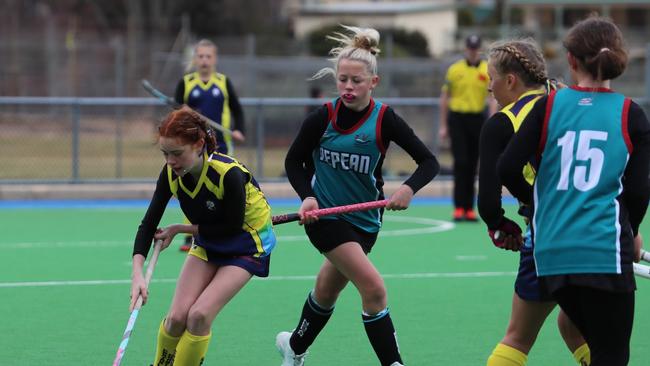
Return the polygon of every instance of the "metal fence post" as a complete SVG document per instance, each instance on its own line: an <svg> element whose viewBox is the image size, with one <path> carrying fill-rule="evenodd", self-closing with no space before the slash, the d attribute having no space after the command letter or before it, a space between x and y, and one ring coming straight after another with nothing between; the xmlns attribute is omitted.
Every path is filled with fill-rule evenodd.
<svg viewBox="0 0 650 366"><path fill-rule="evenodd" d="M645 95L646 101L650 96L650 43L649 43L647 44L646 45L645 66Z"/></svg>
<svg viewBox="0 0 650 366"><path fill-rule="evenodd" d="M264 166L263 162L264 148L264 119L263 114L264 112L262 103L258 103L256 110L256 169L255 174L257 178L255 179L264 179L264 173L263 168Z"/></svg>
<svg viewBox="0 0 650 366"><path fill-rule="evenodd" d="M71 176L73 182L79 182L80 178L79 173L79 146L80 124L80 111L81 107L79 102L75 102L72 107L72 147L72 178Z"/></svg>
<svg viewBox="0 0 650 366"><path fill-rule="evenodd" d="M123 130L124 110L124 106L121 105L116 108L116 124L115 147L115 178L122 178L123 174ZM125 88L124 81L124 67L123 63L124 57L124 45L120 37L116 37L113 41L115 69L115 97L123 97Z"/></svg>

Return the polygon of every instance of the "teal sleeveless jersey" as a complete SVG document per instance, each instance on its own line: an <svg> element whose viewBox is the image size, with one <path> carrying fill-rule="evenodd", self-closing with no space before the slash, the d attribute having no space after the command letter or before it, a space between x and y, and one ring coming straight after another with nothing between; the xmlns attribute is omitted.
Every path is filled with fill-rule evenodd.
<svg viewBox="0 0 650 366"><path fill-rule="evenodd" d="M327 104L329 118L328 125L320 140L320 144L312 153L315 170L312 186L320 207L324 208L376 200L380 197L381 192L378 186L375 171L385 151L381 137L381 122L386 106L371 99L370 106L368 112L361 120L348 130L342 130L336 123L337 113L341 103L340 99L336 99ZM381 226L380 211L373 210L340 215L341 218L368 232L378 232Z"/></svg>
<svg viewBox="0 0 650 366"><path fill-rule="evenodd" d="M631 143L627 134L627 114L630 102L623 95L606 90L592 91L564 88L549 96L539 152L541 157L534 186L535 209L533 222L534 234L534 254L539 276L584 273L621 273L621 233L619 196L622 190L621 180L631 151Z"/></svg>

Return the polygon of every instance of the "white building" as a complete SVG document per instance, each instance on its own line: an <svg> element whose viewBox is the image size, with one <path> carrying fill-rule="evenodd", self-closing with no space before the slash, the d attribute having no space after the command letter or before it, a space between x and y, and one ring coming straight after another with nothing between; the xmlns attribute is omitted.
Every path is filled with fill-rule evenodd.
<svg viewBox="0 0 650 366"><path fill-rule="evenodd" d="M411 31L418 31L424 35L428 42L430 52L434 55L440 55L454 48L454 36L457 29L457 21L455 4L453 0L409 1L342 1L332 0L314 1L304 0L299 2L293 1L293 7L294 32L297 37L303 37L313 30L329 24L354 24L360 26L383 28L401 28Z"/></svg>

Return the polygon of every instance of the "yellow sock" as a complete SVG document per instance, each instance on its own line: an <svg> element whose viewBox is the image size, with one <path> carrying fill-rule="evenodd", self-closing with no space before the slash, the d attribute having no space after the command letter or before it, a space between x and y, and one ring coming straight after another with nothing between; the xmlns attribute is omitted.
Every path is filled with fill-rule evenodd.
<svg viewBox="0 0 650 366"><path fill-rule="evenodd" d="M579 347L573 352L573 356L577 363L582 366L589 366L591 362L590 355L590 350L587 344L588 343L585 343Z"/></svg>
<svg viewBox="0 0 650 366"><path fill-rule="evenodd" d="M499 343L495 348L492 353L488 359L487 366L524 366L527 361L527 355L520 351L514 348L501 343Z"/></svg>
<svg viewBox="0 0 650 366"><path fill-rule="evenodd" d="M166 332L164 325L164 318L160 325L157 339L157 343L155 360L153 365L160 366L172 366L174 363L174 358L176 351L177 344L178 344L181 337L173 337Z"/></svg>
<svg viewBox="0 0 650 366"><path fill-rule="evenodd" d="M209 342L211 337L211 333L205 336L197 336L185 331L182 336L177 348L176 358L175 356L174 366L198 366L202 364L208 348Z"/></svg>

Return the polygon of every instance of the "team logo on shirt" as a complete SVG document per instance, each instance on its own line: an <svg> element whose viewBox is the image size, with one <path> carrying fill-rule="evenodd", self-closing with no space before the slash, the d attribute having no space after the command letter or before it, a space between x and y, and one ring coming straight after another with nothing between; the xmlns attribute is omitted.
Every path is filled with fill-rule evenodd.
<svg viewBox="0 0 650 366"><path fill-rule="evenodd" d="M585 98L581 98L578 102L578 105L581 106L592 106L592 98L586 97Z"/></svg>
<svg viewBox="0 0 650 366"><path fill-rule="evenodd" d="M198 89L194 89L191 94L193 96L191 97L198 98L200 95L200 91Z"/></svg>
<svg viewBox="0 0 650 366"><path fill-rule="evenodd" d="M355 137L355 144L365 144L371 141L369 137L367 134L357 134Z"/></svg>
<svg viewBox="0 0 650 366"><path fill-rule="evenodd" d="M206 208L211 211L215 211L216 207L214 202L212 201L206 201Z"/></svg>
<svg viewBox="0 0 650 366"><path fill-rule="evenodd" d="M214 97L218 97L221 93L219 89L215 87L215 88L212 89L212 94Z"/></svg>
<svg viewBox="0 0 650 366"><path fill-rule="evenodd" d="M346 171L352 171L364 174L369 174L370 168L370 162L371 160L369 155L335 151L320 147L319 152L319 160L335 169L338 169Z"/></svg>

